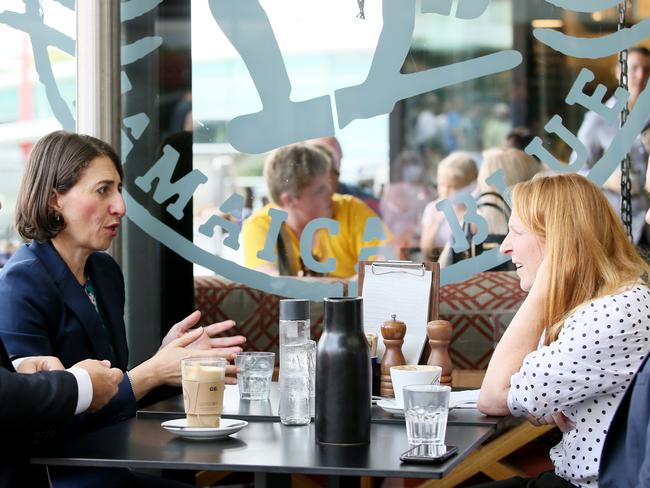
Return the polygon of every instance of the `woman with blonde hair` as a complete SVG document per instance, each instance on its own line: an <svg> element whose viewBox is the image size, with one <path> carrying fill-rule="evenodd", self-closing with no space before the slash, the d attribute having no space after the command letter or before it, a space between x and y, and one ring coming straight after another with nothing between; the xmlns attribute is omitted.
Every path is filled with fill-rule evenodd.
<svg viewBox="0 0 650 488"><path fill-rule="evenodd" d="M478 213L488 222L488 233L495 235L505 235L508 231L508 220L510 213L509 208L495 186L487 182L488 178L499 170L503 170L503 181L507 187L511 187L517 183L529 180L541 169L540 162L520 149L503 147L486 149L483 153L483 157L477 180L478 184L478 195L477 199Z"/></svg>
<svg viewBox="0 0 650 488"><path fill-rule="evenodd" d="M472 237L476 232L476 225L464 224L465 233L470 246L467 251L460 253L453 252L450 245L446 246L441 256L441 265L458 262L499 246L508 232L508 220L510 216L510 208L496 186L486 181L499 170L503 171L502 180L506 187L511 187L517 183L529 180L541 169L540 163L533 157L518 149L505 147L501 148L495 147L483 151L482 160L477 179L477 187L474 193L476 200L477 214L487 222L487 236L481 244L474 244ZM491 269L494 271L513 270L511 263L506 263Z"/></svg>
<svg viewBox="0 0 650 488"><path fill-rule="evenodd" d="M429 256L433 249L442 248L448 243L451 237L451 228L447 224L444 214L436 208L436 204L442 200L451 197L460 192L471 193L475 188L478 171L475 160L470 153L462 151L454 151L438 163L437 174L437 181L438 199L427 204L421 217L421 228L420 247L424 256ZM465 205L454 204L454 209L458 219L462 219L465 212Z"/></svg>
<svg viewBox="0 0 650 488"><path fill-rule="evenodd" d="M501 247L501 252L510 256L517 269L521 288L529 293L496 348L487 370L479 398L479 408L484 414L526 416L534 425L555 424L563 431L562 441L550 451L556 471L544 473L534 480L518 478L487 484L494 487L598 487L598 468L604 439L613 416L634 374L648 352L650 336L650 290L647 283L650 270L627 236L619 219L600 189L577 173L556 176L541 177L515 185L512 195L513 211L509 224L509 232Z"/></svg>

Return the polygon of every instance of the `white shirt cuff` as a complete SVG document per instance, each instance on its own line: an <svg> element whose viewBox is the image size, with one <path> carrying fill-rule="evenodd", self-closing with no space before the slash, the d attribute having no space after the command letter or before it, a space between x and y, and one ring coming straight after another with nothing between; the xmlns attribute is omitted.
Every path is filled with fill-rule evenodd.
<svg viewBox="0 0 650 488"><path fill-rule="evenodd" d="M73 374L76 378L78 390L78 398L75 415L85 412L89 407L91 403L93 395L93 388L89 373L85 369L77 367L72 367L66 370Z"/></svg>
<svg viewBox="0 0 650 488"><path fill-rule="evenodd" d="M17 371L20 364L27 359L31 358L29 357L20 357L22 358L18 358L12 361L12 364L15 370Z"/></svg>

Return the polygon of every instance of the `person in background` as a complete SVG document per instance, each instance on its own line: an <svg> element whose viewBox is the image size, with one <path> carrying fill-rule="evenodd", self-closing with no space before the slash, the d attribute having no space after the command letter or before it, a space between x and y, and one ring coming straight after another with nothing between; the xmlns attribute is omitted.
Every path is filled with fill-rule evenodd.
<svg viewBox="0 0 650 488"><path fill-rule="evenodd" d="M508 222L511 214L510 208L496 186L486 181L499 170L503 170L503 182L508 189L517 183L529 180L542 169L541 164L533 157L518 149L505 147L488 149L482 152L482 161L477 180L477 187L474 193L477 207L476 213L486 221L488 234L482 243L476 244L472 239L477 230L475 224L465 224L466 237L470 245L469 250L459 253L455 253L448 242L441 254L441 265L452 264L464 259L473 257L500 245L508 232ZM494 271L514 270L512 263L507 262L490 269Z"/></svg>
<svg viewBox="0 0 650 488"><path fill-rule="evenodd" d="M490 116L485 120L482 132L482 142L484 148L497 147L503 145L512 128L512 124L510 118L510 109L507 104L500 102L494 105Z"/></svg>
<svg viewBox="0 0 650 488"><path fill-rule="evenodd" d="M641 143L640 138L636 138L630 150L630 158L632 189L632 233L634 242L639 243L644 233L644 215L650 202L643 190L646 180L646 173L648 165L648 153ZM620 129L618 119L610 125L602 116L590 110L585 116L577 135L578 139L585 145L587 152L586 168L590 168L594 166L611 144L614 138ZM633 47L628 50L627 70L628 74L628 90L630 95L627 106L632 110L640 94L646 87L650 73L650 50L644 47ZM621 174L619 168L612 173L603 186L606 196L616 211L620 213L620 186ZM613 97L606 102L607 107L613 107L617 100ZM616 78L620 78L620 70L617 62L616 69ZM645 120L650 123L650 114Z"/></svg>
<svg viewBox="0 0 650 488"><path fill-rule="evenodd" d="M434 198L434 194L427 182L426 169L422 160L418 153L414 151L402 151L394 163L397 180L387 185L384 189L380 202L380 210L384 223L389 227L395 238L405 243L406 248L419 247L421 228L421 221L424 210L428 203ZM409 256L400 256L404 259Z"/></svg>
<svg viewBox="0 0 650 488"><path fill-rule="evenodd" d="M436 204L445 199L454 197L458 193L471 194L475 189L478 172L475 160L471 154L463 151L457 151L452 153L440 162L437 169L438 199L427 204L423 212L421 222L420 248L424 257L430 256L434 249L442 249L451 240L451 231L444 214L436 208ZM465 206L461 204L453 204L457 218L460 222L465 211Z"/></svg>
<svg viewBox="0 0 650 488"><path fill-rule="evenodd" d="M376 213L380 214L379 205L379 199L369 192L358 186L340 181L341 168L341 164L343 156L342 148L337 138L332 136L309 140L307 142L326 152L331 158L331 167L330 171L331 183L331 187L334 192L343 195L351 195L361 200Z"/></svg>
<svg viewBox="0 0 650 488"><path fill-rule="evenodd" d="M193 330L201 315L195 312L172 327L163 340L160 349L149 359L127 371L128 357L124 319L125 296L123 275L117 263L105 252L116 235L126 208L121 194L122 170L118 156L109 145L93 137L58 131L41 138L34 146L25 168L16 209L16 229L30 243L22 246L10 260L0 276L0 335L12 359L34 356L57 356L65 368L87 358L109 361L125 373L116 394L107 405L95 413L78 415L70 429L72 433L86 432L134 416L139 404L146 402L145 396L163 385L180 386L180 359L192 356L221 356L232 359L244 341L244 337L212 338L218 334L233 327L235 322L228 321ZM54 486L128 483L138 484L140 480L126 470L71 469L59 467L50 469Z"/></svg>
<svg viewBox="0 0 650 488"><path fill-rule="evenodd" d="M414 139L415 145L423 158L427 160L438 161L441 156L448 153L448 149L446 145L447 119L447 115L441 112L441 104L437 95L433 92L429 92L418 98L422 104L420 111L416 117L414 129Z"/></svg>
<svg viewBox="0 0 650 488"><path fill-rule="evenodd" d="M600 189L579 174L562 174L556 176L538 177L515 186L512 192L512 211L508 234L501 246L501 252L511 257L520 280L520 286L528 294L497 346L491 359L480 391L478 407L483 414L525 416L535 425L556 424L563 432L562 441L549 453L556 470L544 473L534 480L518 478L481 485L485 487L598 487L598 468L608 427L635 373L648 353L650 337L650 290L648 283L650 268L639 255L627 236L619 219Z"/></svg>
<svg viewBox="0 0 650 488"><path fill-rule="evenodd" d="M331 258L336 259L336 268L326 276L341 278L350 278L356 274L355 266L361 256L361 250L365 247L378 247L384 243L378 239L364 240L366 221L378 216L360 200L350 195L340 195L331 191L330 157L311 143L299 143L276 149L265 162L264 173L272 203L261 209L243 222L242 239L244 250L244 262L247 267L275 275L303 276L320 274L306 267L300 252L300 243L302 232L311 221L318 218L330 218L338 223L338 233L333 233L326 229L319 229L314 235L312 246L312 255L319 263ZM271 262L258 257L258 253L264 248L271 225L270 209L277 209L287 212L287 219L282 224L276 245L277 262Z"/></svg>
<svg viewBox="0 0 650 488"><path fill-rule="evenodd" d="M510 147L524 151L525 149L535 137L533 135L528 128L524 127L515 127L507 134L505 142L506 147Z"/></svg>
<svg viewBox="0 0 650 488"><path fill-rule="evenodd" d="M482 152L482 161L477 180L477 213L488 222L488 234L504 236L508 233L508 220L510 216L510 209L496 187L487 181L496 171L503 170L503 181L506 187L510 188L517 183L529 180L542 169L541 164L534 158L521 150L513 148L490 148Z"/></svg>

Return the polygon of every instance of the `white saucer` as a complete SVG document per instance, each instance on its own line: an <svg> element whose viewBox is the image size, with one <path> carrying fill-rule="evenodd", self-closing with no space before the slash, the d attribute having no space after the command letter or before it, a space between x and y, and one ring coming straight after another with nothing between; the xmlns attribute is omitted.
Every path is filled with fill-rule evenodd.
<svg viewBox="0 0 650 488"><path fill-rule="evenodd" d="M226 419L222 418L220 421L220 427L215 428L203 427L188 427L186 418L170 420L161 423L161 426L166 430L171 433L187 439L200 440L206 440L223 438L237 432L249 424L246 421L237 419Z"/></svg>
<svg viewBox="0 0 650 488"><path fill-rule="evenodd" d="M403 407L399 406L394 399L383 398L383 399L377 401L377 405L385 411L393 414L402 415L404 414Z"/></svg>

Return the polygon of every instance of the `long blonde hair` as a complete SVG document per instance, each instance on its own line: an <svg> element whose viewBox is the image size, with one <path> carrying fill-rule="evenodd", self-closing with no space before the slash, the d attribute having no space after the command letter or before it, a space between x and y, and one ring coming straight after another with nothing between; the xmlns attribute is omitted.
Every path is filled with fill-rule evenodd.
<svg viewBox="0 0 650 488"><path fill-rule="evenodd" d="M565 319L578 307L597 298L615 293L624 286L632 284L642 278L647 282L650 266L643 260L626 234L619 218L600 189L584 177L576 174L564 174L555 176L540 177L515 185L512 194L513 208L523 225L532 232L544 238L550 277L548 282L542 322L546 325L546 345L555 340L559 334Z"/></svg>

